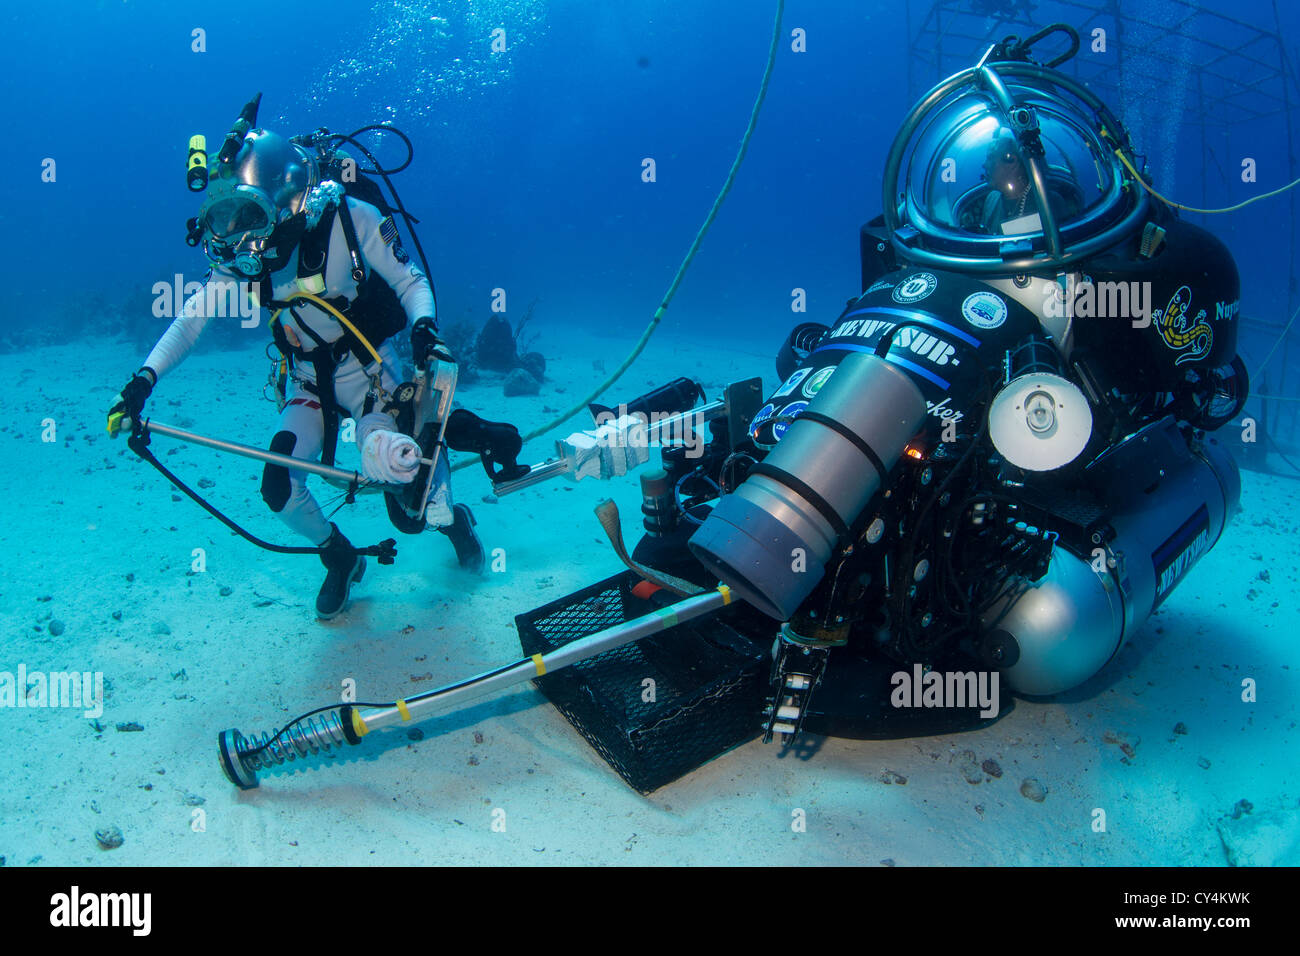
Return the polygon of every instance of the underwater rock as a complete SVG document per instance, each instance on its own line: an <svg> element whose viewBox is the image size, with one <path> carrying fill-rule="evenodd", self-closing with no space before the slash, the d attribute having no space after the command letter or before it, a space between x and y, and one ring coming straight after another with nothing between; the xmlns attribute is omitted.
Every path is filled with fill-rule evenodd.
<svg viewBox="0 0 1300 956"><path fill-rule="evenodd" d="M1229 866L1295 866L1300 863L1300 812L1294 808L1273 810L1237 815L1234 807L1234 816L1221 818L1216 825Z"/></svg>
<svg viewBox="0 0 1300 956"><path fill-rule="evenodd" d="M459 385L463 385L474 384L480 381L481 377L477 367L469 362L465 362L458 365L458 371L457 380Z"/></svg>
<svg viewBox="0 0 1300 956"><path fill-rule="evenodd" d="M219 594L223 597L227 597L233 594L233 588L229 586L224 586L220 588Z"/></svg>
<svg viewBox="0 0 1300 956"><path fill-rule="evenodd" d="M142 732L144 729L143 725L135 721L116 723L116 728L118 732Z"/></svg>
<svg viewBox="0 0 1300 956"><path fill-rule="evenodd" d="M1250 801L1243 798L1237 802L1234 806L1231 816L1233 820L1239 819L1242 815L1252 813L1254 808Z"/></svg>
<svg viewBox="0 0 1300 956"><path fill-rule="evenodd" d="M59 619L55 618L50 621L48 625L48 630L51 635L57 637L62 635L65 631L65 624Z"/></svg>
<svg viewBox="0 0 1300 956"><path fill-rule="evenodd" d="M963 751L959 758L959 769L966 781L973 785L983 783L984 775L982 770L975 760L975 755L973 751Z"/></svg>
<svg viewBox="0 0 1300 956"><path fill-rule="evenodd" d="M1177 735L1185 735L1189 732L1186 726L1182 721L1176 723L1173 729L1173 733Z"/></svg>
<svg viewBox="0 0 1300 956"><path fill-rule="evenodd" d="M158 635L169 635L172 633L170 627L164 622L159 621L152 624L151 633Z"/></svg>
<svg viewBox="0 0 1300 956"><path fill-rule="evenodd" d="M500 314L491 317L480 332L475 344L474 357L477 364L486 369L505 372L515 367L518 363L515 334L508 320Z"/></svg>
<svg viewBox="0 0 1300 956"><path fill-rule="evenodd" d="M1135 758L1136 748L1141 743L1141 737L1131 739L1127 733L1107 730L1103 735L1103 742L1110 744L1117 745L1127 759Z"/></svg>
<svg viewBox="0 0 1300 956"><path fill-rule="evenodd" d="M1020 793L1026 798L1032 801L1040 803L1044 801L1047 791L1039 781L1035 778L1027 778L1021 782Z"/></svg>
<svg viewBox="0 0 1300 956"><path fill-rule="evenodd" d="M413 741L419 741L424 739L425 735L423 731L417 727L415 728L411 728L407 730L406 734L409 739Z"/></svg>
<svg viewBox="0 0 1300 956"><path fill-rule="evenodd" d="M1003 772L1001 767L997 762L990 758L983 761L981 765L981 769L990 776L994 778L1000 778Z"/></svg>
<svg viewBox="0 0 1300 956"><path fill-rule="evenodd" d="M184 800L185 805L193 807L198 807L203 805L207 802L205 798L196 794L187 794Z"/></svg>
<svg viewBox="0 0 1300 956"><path fill-rule="evenodd" d="M200 477L197 483L199 488L204 489L214 488L216 483L212 480L205 477Z"/></svg>
<svg viewBox="0 0 1300 956"><path fill-rule="evenodd" d="M504 384L504 394L508 397L539 394L541 384L528 372L521 368L516 368L507 378Z"/></svg>
<svg viewBox="0 0 1300 956"><path fill-rule="evenodd" d="M95 838L100 847L106 850L110 850L120 847L124 842L124 837L119 827L115 825L112 825L95 831Z"/></svg>
<svg viewBox="0 0 1300 956"><path fill-rule="evenodd" d="M546 361L543 355L537 352L530 352L519 358L519 366L525 370L540 382L545 380Z"/></svg>
<svg viewBox="0 0 1300 956"><path fill-rule="evenodd" d="M1197 758L1197 765L1203 769L1208 769L1211 765L1210 761L1202 756Z"/></svg>
<svg viewBox="0 0 1300 956"><path fill-rule="evenodd" d="M880 775L881 782L887 785L895 784L902 785L906 785L907 781L907 777L892 770L885 770Z"/></svg>

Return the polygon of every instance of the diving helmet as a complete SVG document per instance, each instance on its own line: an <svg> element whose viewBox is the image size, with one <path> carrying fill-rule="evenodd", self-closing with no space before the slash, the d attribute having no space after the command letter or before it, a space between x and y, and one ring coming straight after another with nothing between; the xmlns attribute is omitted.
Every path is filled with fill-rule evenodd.
<svg viewBox="0 0 1300 956"><path fill-rule="evenodd" d="M1123 126L1093 93L1063 73L1028 61L989 61L988 55L980 63L945 80L923 97L904 121L887 157L883 188L884 219L897 254L908 262L969 273L1006 275L1048 270L1053 272L1111 247L1140 230L1148 217L1148 198L1116 154L1117 149L1132 150Z"/></svg>
<svg viewBox="0 0 1300 956"><path fill-rule="evenodd" d="M319 183L319 170L314 157L306 149L271 131L250 129L234 160L228 164L215 163L211 169L209 186L197 220L204 237L204 249L212 263L232 268L252 278L265 273L264 255L274 248L283 258L302 234L304 206L308 192Z"/></svg>

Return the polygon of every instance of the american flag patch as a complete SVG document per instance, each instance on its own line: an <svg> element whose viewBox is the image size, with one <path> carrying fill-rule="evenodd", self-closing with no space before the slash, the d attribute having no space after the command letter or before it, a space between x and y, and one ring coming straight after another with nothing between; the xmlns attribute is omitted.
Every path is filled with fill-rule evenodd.
<svg viewBox="0 0 1300 956"><path fill-rule="evenodd" d="M394 243L398 235L396 226L391 216L383 219L379 227L379 233L384 243L390 245Z"/></svg>

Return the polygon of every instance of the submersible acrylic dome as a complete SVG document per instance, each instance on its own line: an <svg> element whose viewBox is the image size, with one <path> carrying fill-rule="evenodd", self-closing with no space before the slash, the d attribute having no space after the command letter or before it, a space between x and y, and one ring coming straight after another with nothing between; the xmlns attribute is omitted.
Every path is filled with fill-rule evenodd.
<svg viewBox="0 0 1300 956"><path fill-rule="evenodd" d="M1131 155L1126 132L1102 102L1085 88L1057 71L1028 62L988 62L957 74L937 86L912 109L894 141L886 163L883 199L885 221L899 256L909 262L970 273L1005 274L1059 269L1110 247L1143 227L1147 211L1147 195L1114 153L1119 146Z"/></svg>

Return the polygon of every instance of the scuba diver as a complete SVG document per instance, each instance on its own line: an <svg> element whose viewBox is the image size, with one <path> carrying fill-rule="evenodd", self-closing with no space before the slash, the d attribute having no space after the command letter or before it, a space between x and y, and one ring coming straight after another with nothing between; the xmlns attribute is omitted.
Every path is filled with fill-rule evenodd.
<svg viewBox="0 0 1300 956"><path fill-rule="evenodd" d="M291 139L255 126L259 96L246 106L207 177L206 196L196 219L190 220L190 245L201 244L212 265L202 290L191 296L110 408L110 434L123 417L137 423L157 382L185 358L211 319L210 292L233 283L257 305L277 309L271 328L282 358L278 386L279 421L270 451L333 465L341 418L353 418L364 478L390 486L411 485L427 458L415 436L419 426L407 414L403 431L395 337L410 325L410 346L417 370L454 361L438 334L434 293L429 277L409 259L377 185L356 175L355 163L336 143L354 139L319 132ZM316 600L317 617L331 619L346 607L351 587L365 574L366 558L325 514L307 486L305 473L267 462L261 479L261 497L286 525L317 547L327 573ZM485 555L469 507L451 502L446 456L437 456L437 471L430 477L429 522L450 539L462 568L481 573ZM458 409L444 424L449 447L482 449L484 426L512 431ZM399 529L413 534L425 527L423 507L416 528L401 527L390 500L390 513ZM353 182L364 182L374 203L357 198Z"/></svg>

